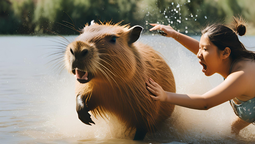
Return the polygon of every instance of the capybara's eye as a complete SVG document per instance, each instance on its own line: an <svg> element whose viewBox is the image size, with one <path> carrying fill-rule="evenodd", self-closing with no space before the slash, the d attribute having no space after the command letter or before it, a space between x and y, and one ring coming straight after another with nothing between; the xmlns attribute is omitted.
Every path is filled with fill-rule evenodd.
<svg viewBox="0 0 255 144"><path fill-rule="evenodd" d="M74 56L74 53L72 49L70 47L70 51Z"/></svg>
<svg viewBox="0 0 255 144"><path fill-rule="evenodd" d="M112 43L116 43L116 36L112 36L110 42Z"/></svg>
<svg viewBox="0 0 255 144"><path fill-rule="evenodd" d="M88 51L89 50L85 49L81 52L82 57L85 57L87 55Z"/></svg>

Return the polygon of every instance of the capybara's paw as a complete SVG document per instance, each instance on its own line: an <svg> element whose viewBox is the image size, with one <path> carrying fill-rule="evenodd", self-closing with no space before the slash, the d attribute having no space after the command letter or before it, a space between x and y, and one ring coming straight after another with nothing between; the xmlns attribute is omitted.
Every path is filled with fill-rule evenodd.
<svg viewBox="0 0 255 144"><path fill-rule="evenodd" d="M89 125L94 124L96 124L92 121L91 116L88 112L89 110L88 108L81 98L81 95L79 94L76 99L76 108L78 115L79 119L84 123Z"/></svg>

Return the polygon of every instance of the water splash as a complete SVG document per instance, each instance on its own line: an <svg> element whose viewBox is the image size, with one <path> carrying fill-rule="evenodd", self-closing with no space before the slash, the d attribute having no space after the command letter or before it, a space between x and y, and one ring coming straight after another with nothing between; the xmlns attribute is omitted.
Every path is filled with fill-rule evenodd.
<svg viewBox="0 0 255 144"><path fill-rule="evenodd" d="M160 8L163 9L158 11L162 17L156 20L158 24L170 24L175 30L188 34L189 32L193 32L194 34L194 26L191 25L198 25L197 22L202 19L206 20L208 19L207 16L202 16L203 14L201 10L202 9L198 9L194 12L190 12L187 8L189 7L188 5L193 2L189 0L185 1L187 2L173 2L169 3L166 7ZM147 13L145 17L145 21L146 21L145 25L147 26L148 25L147 21L149 21L149 24L152 18L154 16L156 11L154 13L150 15ZM189 26L190 30L184 28L188 26ZM188 14L187 15L187 10L188 10Z"/></svg>

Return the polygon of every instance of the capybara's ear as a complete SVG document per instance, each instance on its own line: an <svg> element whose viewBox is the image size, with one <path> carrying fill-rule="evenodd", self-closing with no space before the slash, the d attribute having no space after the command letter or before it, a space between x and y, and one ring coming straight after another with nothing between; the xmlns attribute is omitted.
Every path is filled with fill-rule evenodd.
<svg viewBox="0 0 255 144"><path fill-rule="evenodd" d="M140 36L141 32L143 29L144 28L138 25L137 25L135 26L134 26L130 28L128 34L129 32L129 39L128 43L131 44L138 40L138 39Z"/></svg>

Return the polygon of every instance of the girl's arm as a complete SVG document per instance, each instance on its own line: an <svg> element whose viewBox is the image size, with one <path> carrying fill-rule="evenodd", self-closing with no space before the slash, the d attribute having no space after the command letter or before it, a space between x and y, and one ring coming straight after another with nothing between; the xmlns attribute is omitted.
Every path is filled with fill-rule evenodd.
<svg viewBox="0 0 255 144"><path fill-rule="evenodd" d="M147 83L147 89L152 93L151 97L155 100L165 101L178 105L194 109L197 109L206 110L210 108L218 105L225 102L238 96L243 95L247 92L247 88L249 88L249 76L242 71L238 71L229 75L225 80L225 81L213 89L202 95L184 94L178 94L164 91L160 85L159 85L151 79Z"/></svg>
<svg viewBox="0 0 255 144"><path fill-rule="evenodd" d="M149 30L151 31L156 30L160 30L165 32L166 34L165 36L174 38L177 41L189 50L195 54L197 54L197 53L199 49L199 41L196 40L191 37L188 36L183 34L176 31L169 25L152 24L149 25L155 26Z"/></svg>

